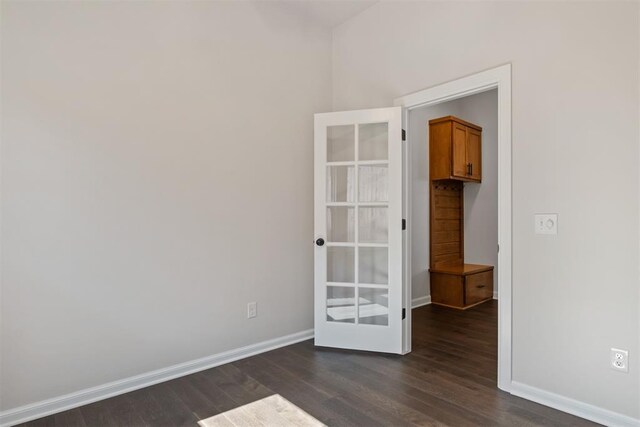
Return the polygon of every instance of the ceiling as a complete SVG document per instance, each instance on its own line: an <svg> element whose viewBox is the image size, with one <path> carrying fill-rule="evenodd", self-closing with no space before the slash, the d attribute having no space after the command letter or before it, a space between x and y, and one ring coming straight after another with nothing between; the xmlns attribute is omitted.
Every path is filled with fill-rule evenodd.
<svg viewBox="0 0 640 427"><path fill-rule="evenodd" d="M333 27L337 26L371 6L377 2L377 0L299 0L297 1L283 1L287 6L292 9L298 14L316 22L321 25L328 27Z"/></svg>

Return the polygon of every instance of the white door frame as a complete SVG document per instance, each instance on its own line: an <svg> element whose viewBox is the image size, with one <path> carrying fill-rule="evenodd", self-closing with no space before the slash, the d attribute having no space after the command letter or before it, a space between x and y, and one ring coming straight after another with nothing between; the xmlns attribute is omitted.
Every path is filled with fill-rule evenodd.
<svg viewBox="0 0 640 427"><path fill-rule="evenodd" d="M499 388L506 391L511 391L512 363L512 207L511 194L512 180L511 157L512 138L511 131L511 64L506 64L501 66L445 83L395 99L394 106L401 106L406 112L403 117L404 129L408 129L409 111L417 108L434 105L494 89L498 90L498 242L499 246L498 261L498 296L499 300L498 323L498 376L497 383ZM404 238L404 304L408 313L403 325L403 354L411 351L411 309L412 304L411 285L412 278L411 269L411 232L406 232ZM409 149L404 149L404 209L409 230L411 230L411 163L409 159Z"/></svg>

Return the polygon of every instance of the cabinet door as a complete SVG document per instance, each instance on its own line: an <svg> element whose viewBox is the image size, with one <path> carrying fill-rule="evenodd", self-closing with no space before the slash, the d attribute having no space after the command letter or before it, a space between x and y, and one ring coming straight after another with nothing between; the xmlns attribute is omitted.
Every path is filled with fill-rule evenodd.
<svg viewBox="0 0 640 427"><path fill-rule="evenodd" d="M452 147L452 175L457 177L466 178L468 177L467 160L467 154L466 156L468 135L467 127L463 125L453 122Z"/></svg>
<svg viewBox="0 0 640 427"><path fill-rule="evenodd" d="M481 180L481 133L475 129L467 128L466 163L470 164L469 178L479 181Z"/></svg>

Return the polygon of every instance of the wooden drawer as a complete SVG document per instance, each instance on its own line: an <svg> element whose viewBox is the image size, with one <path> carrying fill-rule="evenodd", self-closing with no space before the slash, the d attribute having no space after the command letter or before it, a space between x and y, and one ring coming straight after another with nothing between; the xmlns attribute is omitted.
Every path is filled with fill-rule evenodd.
<svg viewBox="0 0 640 427"><path fill-rule="evenodd" d="M488 271L480 273L467 275L465 278L465 305L470 305L493 297L493 271Z"/></svg>
<svg viewBox="0 0 640 427"><path fill-rule="evenodd" d="M433 304L442 305L455 308L464 309L493 298L493 267L489 266L469 264L463 264L459 265L439 268L438 271L430 271L431 298Z"/></svg>

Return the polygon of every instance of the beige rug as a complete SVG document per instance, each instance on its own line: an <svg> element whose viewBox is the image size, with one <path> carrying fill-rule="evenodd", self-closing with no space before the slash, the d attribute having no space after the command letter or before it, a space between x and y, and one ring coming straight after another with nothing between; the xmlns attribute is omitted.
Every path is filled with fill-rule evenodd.
<svg viewBox="0 0 640 427"><path fill-rule="evenodd" d="M197 422L202 427L276 427L296 426L301 427L327 427L322 423L293 404L278 394L276 394Z"/></svg>

